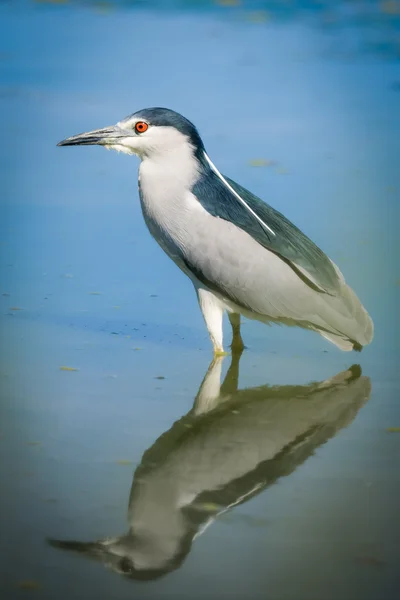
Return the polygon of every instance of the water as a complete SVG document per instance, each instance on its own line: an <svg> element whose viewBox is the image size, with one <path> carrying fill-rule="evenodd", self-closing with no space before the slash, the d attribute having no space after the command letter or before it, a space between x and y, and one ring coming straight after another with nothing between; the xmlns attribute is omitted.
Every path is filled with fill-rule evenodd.
<svg viewBox="0 0 400 600"><path fill-rule="evenodd" d="M21 2L0 6L1 130L1 448L2 582L4 598L23 598L30 594L48 598L268 598L281 600L398 598L399 427L398 320L399 284L397 226L399 219L400 84L398 3L243 3L89 3L53 4ZM359 355L343 354L313 333L246 322L243 329L247 349L239 363L229 357L209 366L212 352L191 285L150 238L141 217L136 184L137 159L93 148L56 148L55 143L69 135L113 123L139 108L166 105L186 115L198 125L209 154L220 169L279 208L332 256L371 313L376 327L375 341ZM140 524L142 535L130 536L128 526Z"/></svg>

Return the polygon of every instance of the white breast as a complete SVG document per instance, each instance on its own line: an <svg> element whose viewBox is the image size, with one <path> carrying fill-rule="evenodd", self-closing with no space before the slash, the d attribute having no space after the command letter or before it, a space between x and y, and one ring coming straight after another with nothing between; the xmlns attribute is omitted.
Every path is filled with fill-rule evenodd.
<svg viewBox="0 0 400 600"><path fill-rule="evenodd" d="M172 259L178 262L177 258L187 247L196 228L196 221L199 217L203 219L212 218L197 200L190 191L199 176L198 162L193 155L192 149L186 145L165 156L146 158L142 161L139 170L139 183L141 204L145 221L151 233L156 240Z"/></svg>

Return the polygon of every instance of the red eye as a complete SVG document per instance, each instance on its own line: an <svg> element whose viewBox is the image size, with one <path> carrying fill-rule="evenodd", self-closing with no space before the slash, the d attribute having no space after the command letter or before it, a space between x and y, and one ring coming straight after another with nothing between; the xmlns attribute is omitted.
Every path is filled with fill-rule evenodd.
<svg viewBox="0 0 400 600"><path fill-rule="evenodd" d="M139 134L144 133L148 128L148 124L145 122L140 122L140 121L136 123L135 127L135 131Z"/></svg>

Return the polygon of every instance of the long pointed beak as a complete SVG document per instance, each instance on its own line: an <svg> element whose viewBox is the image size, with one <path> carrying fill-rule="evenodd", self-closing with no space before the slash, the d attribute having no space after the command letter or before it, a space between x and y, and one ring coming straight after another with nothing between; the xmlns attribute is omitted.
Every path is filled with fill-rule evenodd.
<svg viewBox="0 0 400 600"><path fill-rule="evenodd" d="M53 539L47 539L47 541L50 545L54 547L77 552L83 553L87 553L93 555L103 546L98 542L90 542L68 541Z"/></svg>
<svg viewBox="0 0 400 600"><path fill-rule="evenodd" d="M111 126L103 129L99 129L79 134L65 139L59 142L56 146L88 145L110 145L114 143L119 139L125 137L129 134L118 126Z"/></svg>

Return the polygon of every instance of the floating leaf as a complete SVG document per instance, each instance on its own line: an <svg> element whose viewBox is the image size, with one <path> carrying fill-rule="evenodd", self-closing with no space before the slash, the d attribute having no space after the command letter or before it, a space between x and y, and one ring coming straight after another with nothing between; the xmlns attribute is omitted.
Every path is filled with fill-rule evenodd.
<svg viewBox="0 0 400 600"><path fill-rule="evenodd" d="M35 580L25 580L18 583L18 587L22 589L31 590L37 589L41 587L41 583Z"/></svg>
<svg viewBox="0 0 400 600"><path fill-rule="evenodd" d="M43 3L58 4L65 4L69 1L67 0L37 0L35 1Z"/></svg>
<svg viewBox="0 0 400 600"><path fill-rule="evenodd" d="M110 13L113 10L114 6L109 2L103 1L100 1L96 2L95 7L96 11L100 14L106 14Z"/></svg>
<svg viewBox="0 0 400 600"><path fill-rule="evenodd" d="M389 427L388 429L387 427L387 432L398 432L399 434L400 430L400 427Z"/></svg>
<svg viewBox="0 0 400 600"><path fill-rule="evenodd" d="M275 161L267 159L261 158L257 158L259 159L252 159L249 161L249 165L253 167L270 167L278 165Z"/></svg>
<svg viewBox="0 0 400 600"><path fill-rule="evenodd" d="M287 174L289 173L288 169L287 169L284 167L277 167L276 170L277 173L282 175Z"/></svg>
<svg viewBox="0 0 400 600"><path fill-rule="evenodd" d="M60 366L60 370L63 371L78 371L79 369L74 367L64 366Z"/></svg>
<svg viewBox="0 0 400 600"><path fill-rule="evenodd" d="M382 560L374 556L358 556L360 557L356 557L357 562L370 566L378 567L382 567L385 566L385 562Z"/></svg>
<svg viewBox="0 0 400 600"><path fill-rule="evenodd" d="M10 307L10 310L13 311L18 311L23 310L22 308L15 306L14 307Z"/></svg>
<svg viewBox="0 0 400 600"><path fill-rule="evenodd" d="M156 376L155 379L162 380L167 379L163 376Z"/></svg>
<svg viewBox="0 0 400 600"><path fill-rule="evenodd" d="M89 292L89 295L101 295L101 292L96 291L93 291Z"/></svg>
<svg viewBox="0 0 400 600"><path fill-rule="evenodd" d="M235 6L239 6L241 2L239 1L241 0L216 0L216 4L220 5L221 6L231 7Z"/></svg>
<svg viewBox="0 0 400 600"><path fill-rule="evenodd" d="M122 460L118 460L117 459L116 464L124 466L129 465L133 464L132 463L132 461L128 460L120 459Z"/></svg>
<svg viewBox="0 0 400 600"><path fill-rule="evenodd" d="M399 0L387 0L380 3L381 11L386 14L395 15L396 15L400 14L400 4Z"/></svg>
<svg viewBox="0 0 400 600"><path fill-rule="evenodd" d="M253 11L247 14L247 20L248 20L254 23L263 23L267 22L270 18L270 16L268 12L264 10L259 10L261 11Z"/></svg>

